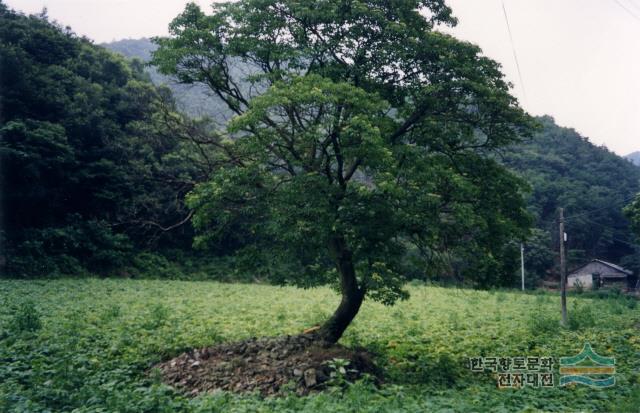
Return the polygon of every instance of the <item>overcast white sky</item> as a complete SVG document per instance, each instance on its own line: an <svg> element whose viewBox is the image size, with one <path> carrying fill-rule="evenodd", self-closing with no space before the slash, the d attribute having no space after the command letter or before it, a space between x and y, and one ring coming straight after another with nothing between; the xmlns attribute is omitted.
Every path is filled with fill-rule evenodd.
<svg viewBox="0 0 640 413"><path fill-rule="evenodd" d="M561 126L573 127L595 143L604 145L621 155L640 150L640 0L504 0L520 65L523 83L519 78L504 17L501 0L446 0L460 21L458 26L450 31L456 36L480 45L486 55L502 63L507 77L515 86L513 92L527 111L536 115L551 114ZM125 38L149 37L166 34L168 22L183 9L186 0L4 0L10 7L28 13L38 12L46 6L50 17L99 43ZM209 10L210 0L196 0L205 10Z"/></svg>

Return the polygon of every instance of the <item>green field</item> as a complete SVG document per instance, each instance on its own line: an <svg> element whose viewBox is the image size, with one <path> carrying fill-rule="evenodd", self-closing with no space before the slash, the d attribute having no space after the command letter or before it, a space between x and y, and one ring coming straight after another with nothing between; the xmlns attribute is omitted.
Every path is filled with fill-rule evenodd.
<svg viewBox="0 0 640 413"><path fill-rule="evenodd" d="M161 384L149 367L190 348L251 337L296 333L327 318L339 299L329 288L305 290L259 285L174 281L77 279L46 281L0 281L0 411L24 412L64 411L85 412L160 412L329 411L333 412L362 411L640 411L640 306L624 297L569 297L569 310L573 316L569 330L557 327L559 300L556 295L497 291L479 291L423 286L410 286L411 298L391 308L367 301L341 342L348 346L364 346L374 353L385 374L385 382L379 389L365 380L342 390L337 388L307 397L290 396L264 399L259 396L218 393L190 399ZM590 342L598 354L616 357L616 385L599 391L584 386L547 388L497 389L492 374L472 372L463 365L466 357L485 356L573 356L580 351L584 342Z"/></svg>

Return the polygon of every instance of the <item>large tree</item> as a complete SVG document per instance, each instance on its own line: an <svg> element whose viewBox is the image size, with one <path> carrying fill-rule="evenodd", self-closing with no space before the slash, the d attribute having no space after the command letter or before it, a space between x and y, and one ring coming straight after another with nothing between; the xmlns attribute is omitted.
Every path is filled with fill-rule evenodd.
<svg viewBox="0 0 640 413"><path fill-rule="evenodd" d="M434 30L436 24L456 24L444 0L323 0L312 2L297 0L244 0L213 5L213 14L207 15L192 3L170 24L171 37L158 39L153 61L161 71L185 83L204 83L235 117L227 124L226 137L217 142L228 163L193 190L188 200L195 212L194 225L201 230L198 242L216 241L232 225L275 255L284 254L302 270L283 280L305 286L327 283L335 285L343 297L336 311L319 329L319 338L328 343L336 342L353 319L366 296L389 305L404 297L402 267L409 250L428 266L452 252L470 259L483 284L499 283L506 241L523 236L529 224L520 192L523 184L494 161L489 153L528 133L533 125L512 96L497 63L481 55L480 48Z"/></svg>

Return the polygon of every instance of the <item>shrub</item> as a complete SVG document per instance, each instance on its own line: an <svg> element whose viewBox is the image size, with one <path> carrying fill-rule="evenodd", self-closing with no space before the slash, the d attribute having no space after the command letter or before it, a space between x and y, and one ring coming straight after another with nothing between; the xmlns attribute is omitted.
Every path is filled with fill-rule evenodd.
<svg viewBox="0 0 640 413"><path fill-rule="evenodd" d="M150 330L156 329L163 325L167 321L170 312L168 307L159 303L154 305L150 308L148 316L143 324L143 328Z"/></svg>
<svg viewBox="0 0 640 413"><path fill-rule="evenodd" d="M176 265L170 262L163 256L158 254L147 252L142 252L134 256L132 262L133 266L132 270L132 274L138 276L156 278L171 278L181 273L180 269L176 267Z"/></svg>
<svg viewBox="0 0 640 413"><path fill-rule="evenodd" d="M535 336L541 334L553 333L557 331L559 326L559 319L556 317L539 311L531 314L529 321L529 325L531 333Z"/></svg>
<svg viewBox="0 0 640 413"><path fill-rule="evenodd" d="M427 284L424 280L418 279L412 279L408 284L414 287L422 287L427 285Z"/></svg>
<svg viewBox="0 0 640 413"><path fill-rule="evenodd" d="M619 291L615 291L606 289L599 289L597 290L591 291L587 291L582 295L586 297L586 298L590 298L605 299L614 298L618 297L619 293Z"/></svg>
<svg viewBox="0 0 640 413"><path fill-rule="evenodd" d="M70 214L62 226L37 229L29 229L22 232L19 239L11 239L7 246L7 252L6 274L11 276L26 277L40 276L85 275L89 272L108 274L123 266L128 262L132 248L132 244L127 236L113 232L110 226L105 221L91 220L87 221L77 214Z"/></svg>
<svg viewBox="0 0 640 413"><path fill-rule="evenodd" d="M577 302L574 302L572 310L569 315L568 320L568 326L570 330L578 330L595 326L596 322L596 319L590 306L586 305L579 306Z"/></svg>
<svg viewBox="0 0 640 413"><path fill-rule="evenodd" d="M350 361L345 359L339 358L335 358L331 360L326 362L327 365L331 370L329 379L327 383L328 386L341 389L345 387L349 384L348 377L349 373L357 373L357 370L349 369Z"/></svg>
<svg viewBox="0 0 640 413"><path fill-rule="evenodd" d="M460 317L457 312L450 312L448 316L448 321L452 329L457 331L461 330L465 328L462 326Z"/></svg>
<svg viewBox="0 0 640 413"><path fill-rule="evenodd" d="M504 302L507 298L507 296L504 291L497 291L499 292L495 295L495 299L496 303L500 303Z"/></svg>
<svg viewBox="0 0 640 413"><path fill-rule="evenodd" d="M453 386L467 373L463 363L457 360L455 356L445 350L412 355L407 355L407 360L402 366L399 372L398 380L405 383L412 384L429 385L441 387L448 387Z"/></svg>
<svg viewBox="0 0 640 413"><path fill-rule="evenodd" d="M40 329L42 326L40 315L32 301L24 301L18 308L10 322L10 329L14 332L18 333L25 332L34 332Z"/></svg>

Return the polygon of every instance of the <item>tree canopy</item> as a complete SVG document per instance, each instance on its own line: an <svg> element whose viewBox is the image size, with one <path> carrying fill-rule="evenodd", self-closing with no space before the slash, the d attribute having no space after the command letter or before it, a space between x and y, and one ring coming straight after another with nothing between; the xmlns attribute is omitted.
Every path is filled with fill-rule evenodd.
<svg viewBox="0 0 640 413"><path fill-rule="evenodd" d="M479 48L434 30L436 24L456 24L449 8L441 0L388 2L379 0L306 2L300 1L246 0L214 5L211 16L192 3L170 24L171 37L156 39L159 46L152 61L165 74L171 74L184 83L205 83L235 116L218 144L224 149L227 165L213 173L209 181L196 186L188 198L188 205L195 210L194 224L200 231L198 243L215 242L223 229L234 224L261 241L271 254L282 254L301 264L302 271L286 280L303 286L332 282L343 295L340 306L319 332L328 343L338 340L357 312L365 295L388 305L404 297L402 263L411 250L424 266L435 265L451 250L465 251L478 283L499 284L506 242L525 235L529 223L521 193L523 183L486 155L530 133L533 123L518 106L496 62L482 56Z"/></svg>
<svg viewBox="0 0 640 413"><path fill-rule="evenodd" d="M632 203L625 207L624 212L631 222L631 226L634 232L640 237L640 193L633 201Z"/></svg>

